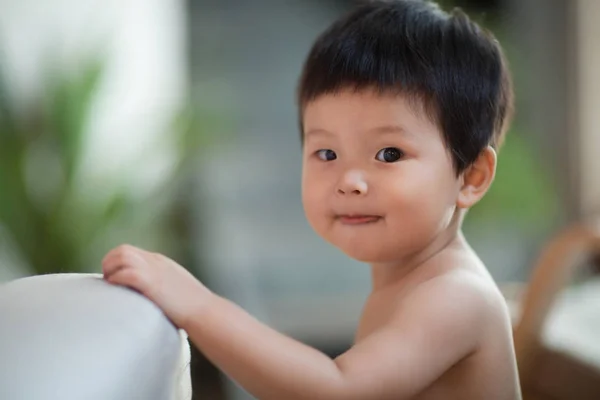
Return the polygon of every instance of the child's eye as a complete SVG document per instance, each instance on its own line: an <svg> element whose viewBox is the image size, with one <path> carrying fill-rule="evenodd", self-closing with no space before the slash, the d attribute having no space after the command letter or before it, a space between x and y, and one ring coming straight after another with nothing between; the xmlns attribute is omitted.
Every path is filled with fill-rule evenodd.
<svg viewBox="0 0 600 400"><path fill-rule="evenodd" d="M388 147L388 148L381 149L376 155L376 159L380 161L390 163L395 162L400 160L404 154L400 149L392 147Z"/></svg>
<svg viewBox="0 0 600 400"><path fill-rule="evenodd" d="M335 152L329 149L321 149L323 150L318 150L316 154L321 160L326 161L331 161L336 160L337 156Z"/></svg>

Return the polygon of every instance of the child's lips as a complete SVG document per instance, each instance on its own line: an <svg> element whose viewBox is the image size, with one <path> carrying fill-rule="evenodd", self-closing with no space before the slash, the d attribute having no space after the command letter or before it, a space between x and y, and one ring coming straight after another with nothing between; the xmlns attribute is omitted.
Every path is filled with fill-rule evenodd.
<svg viewBox="0 0 600 400"><path fill-rule="evenodd" d="M347 215L337 215L337 219L344 224L349 225L359 225L372 223L376 222L381 219L381 216L373 215L345 214Z"/></svg>

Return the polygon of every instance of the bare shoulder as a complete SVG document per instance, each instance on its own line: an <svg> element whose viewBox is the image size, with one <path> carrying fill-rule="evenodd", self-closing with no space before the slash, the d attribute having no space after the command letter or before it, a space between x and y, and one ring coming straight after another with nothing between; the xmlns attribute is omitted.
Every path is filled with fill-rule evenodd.
<svg viewBox="0 0 600 400"><path fill-rule="evenodd" d="M351 349L336 359L336 364L352 384L356 398L412 398L422 393L425 399L432 398L462 399L467 398L486 398L482 391L497 392L514 376L511 357L503 356L510 353L510 338L505 329L498 330L506 340L500 340L502 345L495 345L491 326L490 321L502 321L502 308L497 289L490 277L471 268L433 269L424 269L410 282L406 279L403 286L391 287L367 306L362 321L362 334ZM378 397L368 397L365 393L376 393ZM504 396L491 396L496 399L511 398ZM501 378L497 373L498 369L504 370Z"/></svg>
<svg viewBox="0 0 600 400"><path fill-rule="evenodd" d="M450 269L430 277L415 285L398 304L398 308L394 312L394 320L405 326L415 323L422 327L429 343L434 343L441 348L447 346L453 348L454 361L459 361L485 349L489 344L502 335L508 344L511 340L510 319L506 304L496 284L483 267L471 266Z"/></svg>
<svg viewBox="0 0 600 400"><path fill-rule="evenodd" d="M407 299L408 307L428 315L420 320L430 329L429 341L436 343L438 348L453 348L453 362L428 390L423 393L422 399L437 398L477 398L512 399L519 398L515 356L512 341L512 331L506 303L493 280L485 271L469 268L451 270L423 282L415 288ZM410 319L417 318L415 313Z"/></svg>
<svg viewBox="0 0 600 400"><path fill-rule="evenodd" d="M423 310L443 312L444 318L455 320L462 324L467 322L471 323L488 322L492 319L503 318L507 312L505 303L497 286L484 268L476 265L470 265L466 267L450 268L443 272L430 277L415 285L406 298L406 309L410 308Z"/></svg>

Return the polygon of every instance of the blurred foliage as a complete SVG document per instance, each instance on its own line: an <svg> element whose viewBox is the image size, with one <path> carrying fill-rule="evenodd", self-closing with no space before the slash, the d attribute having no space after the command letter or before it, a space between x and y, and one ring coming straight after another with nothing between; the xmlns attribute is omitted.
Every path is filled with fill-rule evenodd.
<svg viewBox="0 0 600 400"><path fill-rule="evenodd" d="M508 133L504 144L498 153L498 165L495 179L489 191L481 201L470 212L468 223L472 220L478 220L486 223L492 220L503 221L516 227L520 225L529 225L541 227L549 227L560 208L552 178L537 159L532 145L524 134L515 128Z"/></svg>
<svg viewBox="0 0 600 400"><path fill-rule="evenodd" d="M49 73L44 87L34 101L26 107L18 107L11 95L4 71L0 70L0 224L3 229L3 239L14 248L18 257L33 274L99 271L102 253L123 241L142 246L149 246L159 251L178 241L178 234L169 223L169 212L193 163L194 157L212 141L211 133L219 123L219 118L212 114L203 114L188 105L173 117L173 123L166 136L177 152L175 167L163 185L141 198L120 181L107 188L105 197L87 195L81 185L80 168L89 116L105 70L103 60L99 57L82 64L77 73ZM143 161L143 153L138 160L131 160L131 166ZM128 171L121 171L123 175L128 175Z"/></svg>

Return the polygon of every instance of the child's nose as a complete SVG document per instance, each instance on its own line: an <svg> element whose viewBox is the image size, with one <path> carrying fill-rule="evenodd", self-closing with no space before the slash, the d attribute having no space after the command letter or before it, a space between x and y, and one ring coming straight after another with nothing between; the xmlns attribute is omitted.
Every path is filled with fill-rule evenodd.
<svg viewBox="0 0 600 400"><path fill-rule="evenodd" d="M355 170L350 170L345 173L339 183L337 189L337 193L341 195L347 195L351 194L358 195L363 195L367 194L368 190L368 186L364 176L363 172Z"/></svg>

